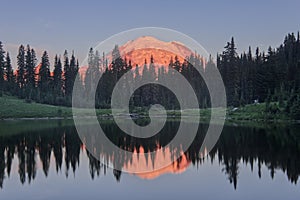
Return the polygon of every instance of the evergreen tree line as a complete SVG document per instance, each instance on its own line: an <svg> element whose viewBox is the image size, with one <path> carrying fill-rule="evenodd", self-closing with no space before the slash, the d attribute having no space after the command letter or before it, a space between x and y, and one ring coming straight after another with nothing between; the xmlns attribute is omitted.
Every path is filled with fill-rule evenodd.
<svg viewBox="0 0 300 200"><path fill-rule="evenodd" d="M86 72L83 86L85 90L81 97L83 98L87 96L96 88L96 107L101 108L110 108L112 92L117 82L124 77L123 75L130 70L133 70L130 75L125 77L123 88L120 92L127 92L133 90L132 85L139 82L141 79L150 80L154 80L158 82L163 79L168 80L172 79L173 74L167 67L171 67L179 72L190 82L196 93L200 103L200 107L207 107L209 104L208 92L205 84L199 73L195 68L196 67L204 72L204 61L199 55L193 54L186 58L184 62L180 63L178 57L171 58L170 62L168 66L156 66L155 59L152 55L148 61L146 57L143 66L132 66L131 60L127 61L126 57L123 59L120 55L118 46L115 46L112 52L112 61L110 65L103 54L101 59L98 51L94 52L92 48L90 49L88 59L88 68ZM168 109L178 109L179 105L175 95L167 88L154 83L150 83L143 86L136 90L131 98L130 103L131 108L142 107L147 107L153 104L162 104ZM213 64L211 57L207 65L208 68L212 67L217 68ZM97 79L102 72L102 76L98 84ZM190 94L186 94L187 98ZM179 84L174 82L173 84Z"/></svg>
<svg viewBox="0 0 300 200"><path fill-rule="evenodd" d="M227 98L227 102L229 106L239 106L256 102L266 102L266 111L274 114L281 111L286 112L299 119L300 117L300 108L299 104L300 100L300 46L299 31L296 39L294 33L288 34L285 38L283 43L278 48L274 49L271 47L268 48L268 53L262 52L257 47L253 56L250 46L248 52L245 52L240 55L237 54L234 38L225 46L225 50L221 54L217 56L217 65L223 79L226 88ZM273 104L269 102L278 102Z"/></svg>
<svg viewBox="0 0 300 200"><path fill-rule="evenodd" d="M112 91L118 80L129 70L134 71L133 75L125 81L124 92L130 91L131 83L145 78L162 80L173 76L167 68L171 67L179 72L189 81L197 96L201 108L209 107L210 100L206 85L196 68L209 78L212 73L218 68L222 76L226 89L228 106L240 106L257 102L266 102L266 111L272 113L284 111L299 119L300 115L300 45L299 32L296 38L292 32L286 36L282 45L275 49L269 47L268 52L261 52L257 47L253 56L250 46L249 51L238 55L234 39L227 43L222 53L217 55L217 68L211 57L206 61L196 53L189 56L181 63L177 57L172 58L167 66L157 66L153 57L145 58L144 66L132 66L131 61L121 57L118 46L113 49L111 62L103 55L91 48L88 57L88 67L83 80L79 80L82 84L83 98L96 88L96 108L110 107L110 103ZM50 104L70 106L73 86L79 66L74 54L69 58L66 50L62 59L56 55L54 62L54 70L50 73L50 62L46 50L43 54L41 61L38 65L35 51L28 44L26 48L21 44L17 57L17 71L13 70L9 53L6 54L0 41L0 94L7 93L29 101L33 101ZM135 91L130 102L131 107L146 107L151 104L160 103L170 110L179 108L178 101L170 90L156 84L148 84ZM99 83L93 82L102 75ZM274 104L270 102L279 102Z"/></svg>
<svg viewBox="0 0 300 200"><path fill-rule="evenodd" d="M10 55L7 51L6 55L1 42L0 43L0 95L7 94L16 96L29 102L33 101L41 103L69 106L71 105L71 98L73 86L79 67L78 61L72 52L71 58L69 60L68 52L65 51L62 59L56 55L54 62L54 69L52 73L50 70L50 64L48 52L44 51L39 64L38 64L35 50L28 45L26 47L22 45L18 48L17 63L17 69L14 71L12 67Z"/></svg>

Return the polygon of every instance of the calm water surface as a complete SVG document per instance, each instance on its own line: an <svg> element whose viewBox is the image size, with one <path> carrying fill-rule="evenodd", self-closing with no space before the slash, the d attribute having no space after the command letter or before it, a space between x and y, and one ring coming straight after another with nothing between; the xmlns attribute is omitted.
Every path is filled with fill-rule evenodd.
<svg viewBox="0 0 300 200"><path fill-rule="evenodd" d="M151 173L137 174L130 174L108 168L93 157L82 144L71 121L50 120L30 121L0 121L0 199L81 199L85 198L92 199L172 199L192 198L196 199L300 199L299 177L300 171L300 125L251 127L245 126L225 126L221 136L213 151L204 159L199 157L199 151L207 126L206 124L200 124L199 130L194 142L182 157L166 168ZM168 121L161 133L147 140L140 141L122 133L112 122L107 121L101 124L107 135L118 146L135 151L152 151L158 144L162 146L168 143L174 136L178 127L178 122ZM130 168L137 167L142 162L154 164L161 159L166 159L172 152L165 152L164 156L137 161L129 158L123 158L120 164ZM100 152L111 159L111 152Z"/></svg>

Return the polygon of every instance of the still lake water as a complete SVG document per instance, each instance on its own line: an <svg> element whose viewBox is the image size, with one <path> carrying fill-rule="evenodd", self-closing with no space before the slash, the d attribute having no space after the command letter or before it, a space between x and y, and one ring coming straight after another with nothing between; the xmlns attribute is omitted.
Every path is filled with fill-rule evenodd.
<svg viewBox="0 0 300 200"><path fill-rule="evenodd" d="M198 133L194 142L185 154L171 165L161 170L152 173L132 174L122 172L108 168L91 156L82 144L71 121L49 120L30 120L26 121L0 121L0 199L6 200L13 199L127 199L209 199L300 199L299 177L300 173L300 125L250 127L246 126L230 125L224 127L221 137L213 150L204 159L199 157L199 149L202 143L203 135L207 128L207 124L200 124ZM152 149L154 143L166 144L176 131L179 123L175 121L168 121L161 133L147 142L142 142L128 138L128 135L121 134L113 122L100 123L107 135L119 145L120 137L125 138L127 142L121 144L129 149ZM158 159L147 161L155 163ZM123 162L127 162L125 157Z"/></svg>

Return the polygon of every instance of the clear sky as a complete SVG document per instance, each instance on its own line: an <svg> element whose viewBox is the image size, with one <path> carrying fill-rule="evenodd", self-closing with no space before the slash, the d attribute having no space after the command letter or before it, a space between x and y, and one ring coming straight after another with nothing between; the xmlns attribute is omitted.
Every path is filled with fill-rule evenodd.
<svg viewBox="0 0 300 200"><path fill-rule="evenodd" d="M11 52L13 59L15 59L16 48L21 44L29 44L36 49L40 58L42 49L49 51L50 55L63 53L64 49L73 50L80 60L84 58L89 48L112 35L128 29L147 26L153 26L169 28L185 33L199 42L209 52L215 57L216 53L222 51L226 43L234 35L239 53L246 50L250 44L254 48L258 46L265 50L269 45L276 47L282 42L285 35L290 32L297 32L300 28L300 0L282 0L264 1L260 0L242 1L190 1L186 0L174 1L167 0L111 1L61 1L56 0L40 1L34 1L0 0L0 39L4 44L5 49Z"/></svg>

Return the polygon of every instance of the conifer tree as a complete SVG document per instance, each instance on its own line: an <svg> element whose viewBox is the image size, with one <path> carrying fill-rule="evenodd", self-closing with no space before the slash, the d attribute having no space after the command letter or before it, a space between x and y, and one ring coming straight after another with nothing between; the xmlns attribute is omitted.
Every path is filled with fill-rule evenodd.
<svg viewBox="0 0 300 200"><path fill-rule="evenodd" d="M1 40L0 43L0 96L2 96L2 94L4 87L4 77L5 61L5 51L3 50L3 46Z"/></svg>
<svg viewBox="0 0 300 200"><path fill-rule="evenodd" d="M8 52L7 51L5 62L5 74L6 84L7 82L6 87L6 91L7 91L12 94L16 94L16 91L14 91L15 87L14 88L15 82L15 81L12 67L11 62L10 56Z"/></svg>
<svg viewBox="0 0 300 200"><path fill-rule="evenodd" d="M64 92L66 97L70 96L71 94L71 72L70 65L69 61L68 54L67 50L65 50L64 55L64 79L63 77L64 81Z"/></svg>
<svg viewBox="0 0 300 200"><path fill-rule="evenodd" d="M232 36L231 42L228 42L220 58L221 58L218 64L224 83L226 88L227 100L228 105L234 106L238 106L239 102L238 103L239 95L239 75L238 62L238 58L235 45L234 39Z"/></svg>
<svg viewBox="0 0 300 200"><path fill-rule="evenodd" d="M39 77L38 82L38 86L40 94L40 100L45 103L49 101L50 95L48 92L50 92L50 87L49 89L50 81L50 66L49 57L47 51L44 51L43 56L42 54L41 64L38 76Z"/></svg>
<svg viewBox="0 0 300 200"><path fill-rule="evenodd" d="M19 48L19 50L17 58L17 63L18 67L17 72L17 83L19 91L19 97L23 98L24 93L25 81L25 49L23 45L22 44Z"/></svg>
<svg viewBox="0 0 300 200"><path fill-rule="evenodd" d="M53 80L53 92L56 98L57 97L62 97L63 92L62 91L63 87L62 70L62 64L60 59L56 54L54 63ZM57 100L56 103L58 103Z"/></svg>
<svg viewBox="0 0 300 200"><path fill-rule="evenodd" d="M32 99L32 93L35 87L35 70L36 60L36 55L34 49L31 49L29 45L27 45L26 53L25 58L25 72L24 76L25 82L25 94L27 99Z"/></svg>

